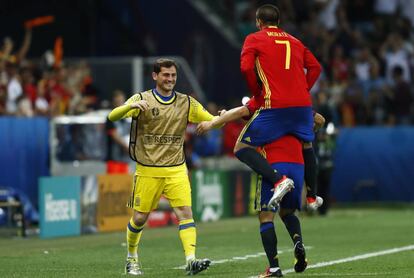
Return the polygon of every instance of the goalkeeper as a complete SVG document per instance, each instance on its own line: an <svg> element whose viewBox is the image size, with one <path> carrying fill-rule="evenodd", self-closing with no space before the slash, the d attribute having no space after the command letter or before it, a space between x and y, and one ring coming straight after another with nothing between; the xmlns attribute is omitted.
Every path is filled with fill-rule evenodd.
<svg viewBox="0 0 414 278"><path fill-rule="evenodd" d="M179 234L183 247L187 263L186 271L188 275L193 275L208 268L211 260L205 259L196 259L195 255L196 243L196 226L194 222L191 206L191 190L187 170L183 145L188 122L196 123L213 120L213 116L205 110L201 104L191 97L174 90L177 78L177 66L174 60L167 59L158 59L154 65L152 77L155 82L155 89L135 94L122 105L112 110L108 117L112 122L123 118L132 117L129 148L129 156L137 162L131 196L127 205L133 209L133 215L127 226L127 237L128 253L125 270L127 274L136 275L141 275L142 271L138 259L138 247L145 224L151 211L157 208L161 193L168 199L179 221Z"/></svg>

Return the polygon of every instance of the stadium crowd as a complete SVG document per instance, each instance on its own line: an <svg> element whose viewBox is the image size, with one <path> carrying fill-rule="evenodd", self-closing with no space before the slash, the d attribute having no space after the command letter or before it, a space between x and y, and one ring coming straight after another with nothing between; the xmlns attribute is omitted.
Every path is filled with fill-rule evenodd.
<svg viewBox="0 0 414 278"><path fill-rule="evenodd" d="M314 109L326 117L327 123L331 122L336 126L350 127L361 125L414 125L414 95L413 88L414 48L414 2L401 0L344 1L332 0L297 1L281 0L276 2L282 12L281 28L299 38L315 55L323 66L323 74L312 90ZM204 1L223 17L225 23L238 33L241 44L247 34L257 31L255 24L256 9L262 1L231 0L227 1ZM233 145L244 124L235 122L227 125L223 130L223 134L211 134L206 138L194 138L194 147L198 155L207 156L206 151L214 152L217 148L214 144L219 136L223 136L221 153L232 155ZM208 148L196 148L199 146L212 146Z"/></svg>
<svg viewBox="0 0 414 278"><path fill-rule="evenodd" d="M281 28L298 37L316 56L324 68L322 76L312 90L314 101L314 109L325 116L326 120L333 123L337 126L414 124L413 70L414 66L414 2L405 0L378 0L364 1L350 0L346 1L330 0L296 1L281 0L276 2L282 12ZM54 52L48 50L44 56L31 59L26 58L32 38L32 29L27 27L20 50L14 50L15 46L11 38L4 38L0 53L0 115L13 115L27 117L39 115L52 117L60 115L75 115L101 108L103 101L93 83L90 69L87 63L67 64L59 60L59 48L55 46ZM264 1L228 0L226 1L206 1L207 5L212 5L222 15L229 27L239 34L241 44L247 34L256 31L254 24L256 7ZM244 123L231 123L224 129L200 138L193 138L191 128L189 132L189 152L195 151L199 156L209 156L223 153L231 154L234 142ZM212 114L216 113L218 109L216 104L210 103L205 105ZM208 148L200 147L206 145L212 146ZM237 100L235 106L241 102Z"/></svg>
<svg viewBox="0 0 414 278"><path fill-rule="evenodd" d="M86 62L82 62L74 64L64 64L61 58L61 50L58 43L55 46L54 53L50 50L46 51L43 57L35 57L29 60L26 56L32 40L32 32L31 28L26 28L23 42L19 50L14 51L15 46L13 40L9 37L4 38L0 53L0 115L13 115L25 117L40 116L47 116L51 117L68 114L70 115L79 114L99 108L98 97L97 90L93 86L90 69Z"/></svg>
<svg viewBox="0 0 414 278"><path fill-rule="evenodd" d="M365 1L351 0L342 1L336 0L324 0L302 1L281 0L274 1L282 12L281 28L300 39L315 55L324 67L323 75L312 91L314 98L314 109L324 114L328 121L342 126L414 124L414 101L412 89L413 82L414 50L414 1L404 0L369 0ZM239 34L240 42L250 33L256 31L255 20L255 13L257 6L264 1L230 0L226 1L204 1L226 19L226 23Z"/></svg>

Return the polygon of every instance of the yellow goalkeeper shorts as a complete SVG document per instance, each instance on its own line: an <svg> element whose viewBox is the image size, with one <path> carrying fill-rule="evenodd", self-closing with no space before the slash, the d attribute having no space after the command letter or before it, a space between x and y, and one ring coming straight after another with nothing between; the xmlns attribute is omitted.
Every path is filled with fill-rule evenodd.
<svg viewBox="0 0 414 278"><path fill-rule="evenodd" d="M188 176L170 177L151 177L135 175L132 190L131 196L127 205L129 207L140 212L149 212L157 208L161 195L164 195L172 207L191 206L192 201L191 198L191 188Z"/></svg>

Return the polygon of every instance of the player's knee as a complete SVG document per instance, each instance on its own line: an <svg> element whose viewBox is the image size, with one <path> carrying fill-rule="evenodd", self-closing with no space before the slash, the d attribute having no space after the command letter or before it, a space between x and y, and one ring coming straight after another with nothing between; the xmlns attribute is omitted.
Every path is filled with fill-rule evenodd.
<svg viewBox="0 0 414 278"><path fill-rule="evenodd" d="M179 220L192 219L193 217L191 207L187 206L182 206L184 207L178 207L174 208L174 211L178 219Z"/></svg>
<svg viewBox="0 0 414 278"><path fill-rule="evenodd" d="M293 214L294 214L295 210L293 209L283 209L282 207L279 211L279 215L282 220L283 221L285 217L290 215Z"/></svg>
<svg viewBox="0 0 414 278"><path fill-rule="evenodd" d="M241 150L247 148L253 148L252 146L245 144L241 142L236 142L235 146L234 147L233 152L236 156L237 158L237 153Z"/></svg>
<svg viewBox="0 0 414 278"><path fill-rule="evenodd" d="M135 225L139 226L143 226L146 222L148 217L148 213L143 213L135 211L134 213L133 220Z"/></svg>
<svg viewBox="0 0 414 278"><path fill-rule="evenodd" d="M274 218L274 213L270 211L261 211L259 214L259 221L260 223L273 222Z"/></svg>

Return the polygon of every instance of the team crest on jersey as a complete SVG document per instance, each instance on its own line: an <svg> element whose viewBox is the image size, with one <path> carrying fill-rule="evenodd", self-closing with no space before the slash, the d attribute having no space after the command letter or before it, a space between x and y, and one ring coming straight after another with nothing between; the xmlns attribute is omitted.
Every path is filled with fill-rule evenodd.
<svg viewBox="0 0 414 278"><path fill-rule="evenodd" d="M160 112L159 110L160 109L156 107L151 110L153 116L156 117L158 116Z"/></svg>

